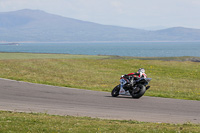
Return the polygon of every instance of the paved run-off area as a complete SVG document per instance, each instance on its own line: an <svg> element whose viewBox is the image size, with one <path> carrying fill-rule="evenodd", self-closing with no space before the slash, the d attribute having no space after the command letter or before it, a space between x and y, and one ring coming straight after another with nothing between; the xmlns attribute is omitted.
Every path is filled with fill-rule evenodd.
<svg viewBox="0 0 200 133"><path fill-rule="evenodd" d="M58 115L63 115L84 116L95 117L109 119L132 120L151 122L178 123L184 123L189 122L196 123L200 123L200 101L184 100L164 98L149 97L145 96L139 99L133 99L129 96L120 96L116 98L111 97L110 93L106 92L91 91L87 90L68 88L29 83L11 80L4 79L0 79L0 110L8 110L20 112L39 112Z"/></svg>

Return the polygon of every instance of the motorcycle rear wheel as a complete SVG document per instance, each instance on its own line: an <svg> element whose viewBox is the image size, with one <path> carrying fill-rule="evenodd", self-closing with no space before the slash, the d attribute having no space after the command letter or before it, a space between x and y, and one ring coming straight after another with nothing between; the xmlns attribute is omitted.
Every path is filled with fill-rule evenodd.
<svg viewBox="0 0 200 133"><path fill-rule="evenodd" d="M143 96L146 90L146 87L145 86L140 84L141 85L137 85L140 89L140 91L136 93L135 94L133 90L132 94L132 98L137 99L138 99Z"/></svg>
<svg viewBox="0 0 200 133"><path fill-rule="evenodd" d="M117 97L119 94L120 89L120 85L118 85L115 87L114 88L111 93L112 97Z"/></svg>

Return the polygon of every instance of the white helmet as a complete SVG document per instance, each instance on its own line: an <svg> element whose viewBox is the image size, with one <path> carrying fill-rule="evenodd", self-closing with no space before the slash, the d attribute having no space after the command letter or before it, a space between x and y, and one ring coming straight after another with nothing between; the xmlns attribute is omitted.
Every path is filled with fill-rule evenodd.
<svg viewBox="0 0 200 133"><path fill-rule="evenodd" d="M144 72L145 74L145 69L144 68L140 68L138 71L138 72L143 74Z"/></svg>

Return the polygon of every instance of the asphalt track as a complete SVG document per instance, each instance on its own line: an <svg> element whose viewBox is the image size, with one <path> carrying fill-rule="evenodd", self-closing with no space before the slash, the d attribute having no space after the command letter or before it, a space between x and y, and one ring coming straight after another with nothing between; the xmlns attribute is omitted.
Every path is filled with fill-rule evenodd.
<svg viewBox="0 0 200 133"><path fill-rule="evenodd" d="M189 122L196 123L200 123L200 101L184 100L173 99L165 98L159 98L143 96L142 98L138 99L133 99L130 97L124 96L120 96L116 98L111 97L110 93L106 92L101 92L85 90L62 87L51 86L38 84L29 83L11 80L4 79L0 79L0 110L6 110L20 112L39 112L57 115L63 115L84 116L95 117L107 119L131 120L135 120L149 122L179 123L184 123Z"/></svg>

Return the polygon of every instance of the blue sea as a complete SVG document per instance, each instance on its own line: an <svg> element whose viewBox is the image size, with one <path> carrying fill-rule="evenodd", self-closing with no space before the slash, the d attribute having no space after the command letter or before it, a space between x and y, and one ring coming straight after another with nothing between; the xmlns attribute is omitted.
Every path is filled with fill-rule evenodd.
<svg viewBox="0 0 200 133"><path fill-rule="evenodd" d="M20 43L20 45L2 45L2 43L0 43L0 52L18 52L39 53L48 53L71 54L92 55L113 55L124 56L145 57L168 57L189 56L193 56L200 57L200 42L103 42L99 43L95 42L94 43L90 42L91 43Z"/></svg>

